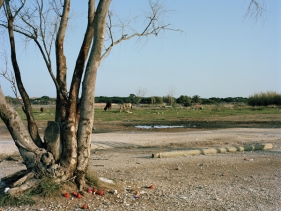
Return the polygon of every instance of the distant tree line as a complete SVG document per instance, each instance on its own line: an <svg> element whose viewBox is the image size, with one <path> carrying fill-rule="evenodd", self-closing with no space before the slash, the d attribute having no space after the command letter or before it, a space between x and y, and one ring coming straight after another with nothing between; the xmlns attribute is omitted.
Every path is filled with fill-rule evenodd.
<svg viewBox="0 0 281 211"><path fill-rule="evenodd" d="M219 98L213 97L208 99L206 98L200 98L200 96L196 95L192 97L185 95L181 95L180 97L176 98L172 97L168 95L169 96L164 96L162 97L160 96L142 97L140 101L138 102L141 104L156 104L154 105L166 103L167 104L181 104L184 106L190 106L193 104L210 104L229 103L243 103L247 104L248 98L238 97ZM137 104L138 99L140 98L133 94L130 94L129 97L109 97L103 96L95 97L95 102L98 103L104 103L108 102L120 104L125 103L130 103Z"/></svg>
<svg viewBox="0 0 281 211"><path fill-rule="evenodd" d="M47 96L43 96L39 98L30 98L30 100L31 104L36 105L46 105L55 104L56 100L56 98L51 98ZM22 101L20 98L13 98L9 96L6 96L6 100L10 103L14 105L20 105Z"/></svg>
<svg viewBox="0 0 281 211"><path fill-rule="evenodd" d="M240 103L247 104L251 106L260 106L277 105L281 105L281 94L274 92L268 92L264 93L262 92L257 94L252 95L248 98L240 97L235 97L219 98L215 97L207 98L202 98L197 95L191 97L186 95L182 95L177 98L175 98L169 95L167 96L160 96L142 97L140 100L140 97L135 95L136 94L131 94L127 97L123 97L115 96L111 97L103 96L99 96L95 97L95 103L104 103L108 102L119 104L127 103L138 104L144 104L157 105L165 103L166 105L180 104L184 106L191 106L195 104L208 105L226 103ZM31 103L34 105L50 105L55 104L56 98L51 98L47 96L43 96L39 98L31 98ZM20 104L21 99L13 98L7 95L6 99L11 103L15 105Z"/></svg>

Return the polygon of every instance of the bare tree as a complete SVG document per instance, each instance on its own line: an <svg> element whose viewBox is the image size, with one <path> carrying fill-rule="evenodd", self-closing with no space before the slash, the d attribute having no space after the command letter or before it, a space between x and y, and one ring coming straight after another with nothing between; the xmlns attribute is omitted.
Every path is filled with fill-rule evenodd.
<svg viewBox="0 0 281 211"><path fill-rule="evenodd" d="M151 101L151 104L154 105L155 105L156 101L155 97L153 96L150 97Z"/></svg>
<svg viewBox="0 0 281 211"><path fill-rule="evenodd" d="M173 105L174 101L175 90L174 87L171 87L168 91L167 98L168 102L170 105L171 107Z"/></svg>
<svg viewBox="0 0 281 211"><path fill-rule="evenodd" d="M141 31L134 30L130 24L113 24L114 17L113 12L109 10L111 0L88 1L88 18L84 36L77 58L69 90L66 83L67 67L67 58L64 51L65 39L67 32L70 10L70 0L63 0L61 6L54 1L50 4L43 0L36 0L30 1L22 0L18 1L4 0L4 11L6 19L0 19L0 26L7 30L10 42L11 59L16 85L23 100L23 109L27 118L28 129L17 113L7 102L0 88L0 116L9 130L27 168L26 174L8 193L15 194L33 186L44 176L52 177L55 181L59 182L74 178L80 190L85 186L85 175L87 171L90 154L91 137L94 118L94 101L97 72L101 62L110 52L113 46L134 37L146 37L150 35L157 35L163 31L173 29L162 21L162 17L167 12L157 0L154 4L149 0L150 9L145 17L146 23ZM56 88L56 113L54 121L50 121L44 133L44 141L40 138L36 122L33 117L31 104L22 80L21 70L17 60L16 40L19 36L35 43L43 59ZM56 76L53 72L51 56L52 48L55 49ZM110 40L109 46L105 46L105 39ZM82 95L79 102L79 93L81 87ZM145 94L142 89L141 95ZM118 30L116 34L116 25Z"/></svg>
<svg viewBox="0 0 281 211"><path fill-rule="evenodd" d="M6 125L22 157L27 168L26 174L8 191L13 195L32 187L44 176L51 177L58 182L74 178L81 191L85 183L85 175L87 171L90 155L91 136L94 119L94 101L97 72L101 62L110 52L115 45L135 37L140 38L158 34L166 30L174 30L171 25L164 22L162 18L168 12L159 1L154 2L149 1L149 10L142 21L144 24L142 30L135 30L129 19L127 22L117 18L113 11L109 10L111 0L88 0L87 26L85 32L77 58L69 90L66 83L67 67L67 59L64 50L71 4L71 0L61 0L59 5L55 0L50 1L38 0L0 0L0 7L4 14L0 20L0 26L7 31L9 38L12 65L16 86L23 101L23 108L27 121L27 128L18 114L6 100L0 87L0 117ZM17 59L17 53L16 40L20 37L29 42L33 41L41 54L56 89L56 113L54 121L49 122L44 134L44 142L39 135L37 124L33 116L30 100L22 80L22 72ZM56 76L53 72L51 56L52 48L55 49ZM171 97L170 103L173 103L174 90L172 88L167 95ZM257 5L257 1L252 0L248 10ZM82 93L81 100L79 101L79 91L82 86ZM105 47L105 40L109 41L109 45ZM260 5L256 11L262 11Z"/></svg>
<svg viewBox="0 0 281 211"><path fill-rule="evenodd" d="M147 90L143 88L139 88L136 92L136 102L139 107L139 105L141 100L145 95L147 91L145 91Z"/></svg>

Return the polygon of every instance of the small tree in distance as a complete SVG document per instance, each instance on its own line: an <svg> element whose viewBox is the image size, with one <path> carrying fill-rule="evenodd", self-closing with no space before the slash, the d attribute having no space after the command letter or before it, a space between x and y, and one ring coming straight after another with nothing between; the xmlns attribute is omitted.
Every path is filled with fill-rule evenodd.
<svg viewBox="0 0 281 211"><path fill-rule="evenodd" d="M192 103L196 104L200 104L201 102L200 96L196 95L195 94L192 98Z"/></svg>
<svg viewBox="0 0 281 211"><path fill-rule="evenodd" d="M168 91L168 93L166 97L167 101L167 102L170 106L174 106L173 105L175 101L175 97L174 99L175 92L174 87L171 87Z"/></svg>
<svg viewBox="0 0 281 211"><path fill-rule="evenodd" d="M151 99L151 104L155 105L158 104L163 104L163 98L159 96L152 96Z"/></svg>
<svg viewBox="0 0 281 211"><path fill-rule="evenodd" d="M136 103L139 107L140 102L145 95L147 91L145 91L147 90L143 88L139 88L136 92L136 96L135 94L136 98Z"/></svg>
<svg viewBox="0 0 281 211"><path fill-rule="evenodd" d="M151 96L150 98L152 106L153 105L155 105L156 104L156 100L154 96Z"/></svg>
<svg viewBox="0 0 281 211"><path fill-rule="evenodd" d="M185 107L190 106L191 106L191 102L192 100L189 96L183 95L180 96L180 97L176 99L176 102L180 104L183 104Z"/></svg>

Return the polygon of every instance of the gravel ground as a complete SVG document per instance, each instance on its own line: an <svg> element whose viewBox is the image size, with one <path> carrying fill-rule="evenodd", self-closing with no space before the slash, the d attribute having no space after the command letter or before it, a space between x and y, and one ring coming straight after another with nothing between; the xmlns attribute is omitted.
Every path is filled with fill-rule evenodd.
<svg viewBox="0 0 281 211"><path fill-rule="evenodd" d="M280 200L281 196L281 129L241 129L233 129L211 130L184 132L157 132L137 131L115 132L99 134L93 134L92 153L90 167L101 177L112 179L116 184L117 194L109 193L116 189L107 189L104 196L93 195L85 192L82 199L72 198L67 199L60 197L49 200L38 199L37 204L33 206L9 207L0 208L0 210L14 211L23 210L81 210L82 204L87 204L91 210L203 210L281 210ZM273 143L273 148L266 151L254 151L206 155L163 158L150 158L153 153L166 151L223 147L248 145L255 143ZM19 160L3 160L0 164L0 178L5 175L24 167ZM14 146L2 141L0 143L0 155L4 153L3 144L5 143L5 154L9 147ZM155 186L153 190L147 187L151 185Z"/></svg>

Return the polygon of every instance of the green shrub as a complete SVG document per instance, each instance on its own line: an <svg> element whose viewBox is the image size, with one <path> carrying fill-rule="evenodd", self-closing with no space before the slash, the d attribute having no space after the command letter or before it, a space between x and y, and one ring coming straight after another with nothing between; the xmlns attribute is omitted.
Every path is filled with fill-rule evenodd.
<svg viewBox="0 0 281 211"><path fill-rule="evenodd" d="M43 178L39 183L37 188L32 192L32 194L39 195L44 197L59 196L61 193L61 185L52 180L52 178Z"/></svg>
<svg viewBox="0 0 281 211"><path fill-rule="evenodd" d="M265 92L267 93L262 92L260 93L255 94L251 96L250 96L248 100L248 104L252 106L262 106L277 105L281 105L281 94L279 94L275 92Z"/></svg>
<svg viewBox="0 0 281 211"><path fill-rule="evenodd" d="M17 196L12 196L9 194L4 194L0 196L0 207L7 206L13 206L30 205L34 205L35 203L34 199L32 198L30 194L26 194L22 195L15 197Z"/></svg>
<svg viewBox="0 0 281 211"><path fill-rule="evenodd" d="M98 177L95 172L94 172L90 170L88 170L86 174L85 179L86 179L88 184L96 187L99 187L100 183L99 185L99 181Z"/></svg>
<svg viewBox="0 0 281 211"><path fill-rule="evenodd" d="M186 107L191 106L191 101L192 101L191 97L185 95L181 95L180 97L176 99L176 103L182 104Z"/></svg>

